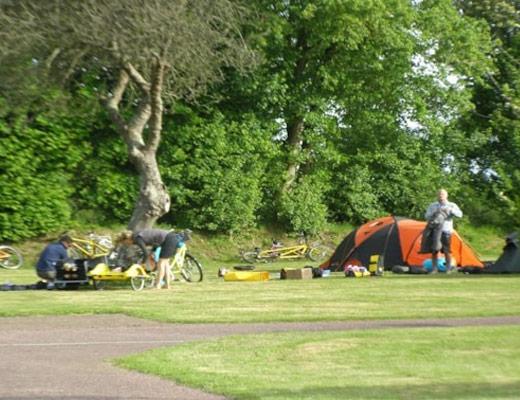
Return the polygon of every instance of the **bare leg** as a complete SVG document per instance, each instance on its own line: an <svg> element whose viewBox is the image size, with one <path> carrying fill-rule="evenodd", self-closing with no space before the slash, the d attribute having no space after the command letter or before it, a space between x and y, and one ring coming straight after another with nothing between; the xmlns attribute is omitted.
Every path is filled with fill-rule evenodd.
<svg viewBox="0 0 520 400"><path fill-rule="evenodd" d="M162 282L165 276L165 271L164 265L162 261L163 261L161 258L157 264L157 279L155 287L159 290L162 286Z"/></svg>
<svg viewBox="0 0 520 400"><path fill-rule="evenodd" d="M438 269L438 252L434 252L433 254L432 252L432 268L431 273L437 273Z"/></svg>
<svg viewBox="0 0 520 400"><path fill-rule="evenodd" d="M160 259L160 261L159 261L162 265L162 269L164 270L164 274L165 278L166 286L167 289L170 289L171 283L171 279L172 275L170 270L169 259Z"/></svg>
<svg viewBox="0 0 520 400"><path fill-rule="evenodd" d="M452 267L451 262L452 261L451 257L451 253L445 252L445 257L446 265L445 263L446 268L446 272L448 272L450 271Z"/></svg>

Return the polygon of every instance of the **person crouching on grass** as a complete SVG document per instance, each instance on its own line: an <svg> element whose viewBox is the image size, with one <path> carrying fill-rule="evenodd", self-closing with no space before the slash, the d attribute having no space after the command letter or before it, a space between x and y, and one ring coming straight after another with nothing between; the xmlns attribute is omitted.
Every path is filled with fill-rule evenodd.
<svg viewBox="0 0 520 400"><path fill-rule="evenodd" d="M58 242L48 244L44 249L40 255L37 263L35 267L38 277L42 278L47 284L47 289L54 289L55 282L57 275L57 263L64 262L70 259L67 253L67 249L71 246L73 241L71 237L65 234L60 237Z"/></svg>
<svg viewBox="0 0 520 400"><path fill-rule="evenodd" d="M134 244L140 247L143 252L145 261L149 259L149 254L147 246L154 248L160 247L161 249L159 256L159 260L157 264L157 272L156 289L161 289L163 280L165 281L165 288L170 289L171 283L171 279L169 260L176 252L179 241L178 235L173 232L159 229L146 229L135 232L127 231L122 232L118 237L117 242L128 245Z"/></svg>

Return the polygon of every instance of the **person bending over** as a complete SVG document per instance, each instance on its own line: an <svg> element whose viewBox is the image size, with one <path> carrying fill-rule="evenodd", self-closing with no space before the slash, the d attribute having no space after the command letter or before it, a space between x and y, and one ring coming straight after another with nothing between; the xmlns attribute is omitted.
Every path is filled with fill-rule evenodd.
<svg viewBox="0 0 520 400"><path fill-rule="evenodd" d="M130 244L134 244L140 247L143 252L145 263L149 258L149 253L147 246L154 248L161 247L159 258L157 265L157 273L156 288L161 289L163 280L166 282L166 288L169 289L171 284L171 276L168 272L170 267L169 260L176 252L179 240L178 236L174 232L158 229L145 229L135 232L129 231L125 231L121 233L117 241L119 243Z"/></svg>

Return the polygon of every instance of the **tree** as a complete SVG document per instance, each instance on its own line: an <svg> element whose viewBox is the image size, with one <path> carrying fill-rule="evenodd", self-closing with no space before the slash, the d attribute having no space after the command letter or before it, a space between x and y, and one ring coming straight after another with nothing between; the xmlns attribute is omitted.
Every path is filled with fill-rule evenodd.
<svg viewBox="0 0 520 400"><path fill-rule="evenodd" d="M506 224L510 230L511 223L520 224L520 165L518 157L520 149L520 4L514 0L489 0L469 1L456 1L462 12L466 15L484 20L488 24L493 40L493 51L491 55L494 65L494 69L483 75L481 81L473 87L473 97L474 109L460 120L461 130L480 135L481 140L466 153L466 162L471 168L472 173L467 175L467 184L470 188L468 197L473 197L473 207L479 221L496 224ZM478 203L493 204L492 210Z"/></svg>
<svg viewBox="0 0 520 400"><path fill-rule="evenodd" d="M0 61L4 61L4 76L12 77L19 76L16 72L38 72L40 77L63 83L72 78L81 79L81 72L95 70L106 74L112 89L100 94L100 98L126 145L129 159L138 171L140 180L139 193L128 228L137 229L151 226L170 209L170 196L162 180L156 156L161 140L165 97L173 101L183 98L192 98L206 88L208 84L222 78L222 67L240 67L252 57L241 36L239 23L245 11L231 0L152 0L144 2L137 0L87 0L83 1L49 0L43 2L34 0L0 2ZM0 90L8 92L11 88L4 82Z"/></svg>
<svg viewBox="0 0 520 400"><path fill-rule="evenodd" d="M414 178L412 174L395 177L418 164L435 165L436 171L430 175L433 184L447 166L451 143L449 127L456 117L471 107L471 85L489 66L487 55L490 49L486 25L474 19L465 17L449 0L373 0L259 0L258 5L262 26L258 27L257 46L266 59L244 92L258 112L278 121L280 129L275 138L285 147L283 178L279 188L279 201L304 181L307 175L318 174L320 183L329 177L331 193L358 188L356 209L348 213L330 209L330 215L363 218L382 211L383 203L393 213L392 203L381 199L390 197L376 188L386 183L385 166L366 162L371 158L384 162L385 153L397 159L408 149L414 149L407 163L396 162L392 174L396 182ZM373 184L371 194L365 190L373 176L382 177ZM317 201L329 201L330 206L335 207L335 201L313 198ZM292 210L281 210L287 217ZM456 83L450 83L450 78L456 78ZM412 122L419 128L410 128ZM429 158L423 163L420 157Z"/></svg>

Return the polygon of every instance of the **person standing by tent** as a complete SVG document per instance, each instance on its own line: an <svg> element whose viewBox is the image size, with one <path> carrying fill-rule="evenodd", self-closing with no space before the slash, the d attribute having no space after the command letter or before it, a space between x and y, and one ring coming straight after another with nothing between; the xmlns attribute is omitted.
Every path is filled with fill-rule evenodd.
<svg viewBox="0 0 520 400"><path fill-rule="evenodd" d="M446 270L447 272L452 269L451 260L451 237L453 230L453 217L461 218L463 214L458 205L452 202L448 201L448 192L444 189L440 189L438 192L438 200L428 206L425 216L427 221L431 221L440 217L443 220L441 229L440 242L440 250L445 254ZM438 258L439 250L435 251L435 247L432 245L432 269L431 273L438 273Z"/></svg>

